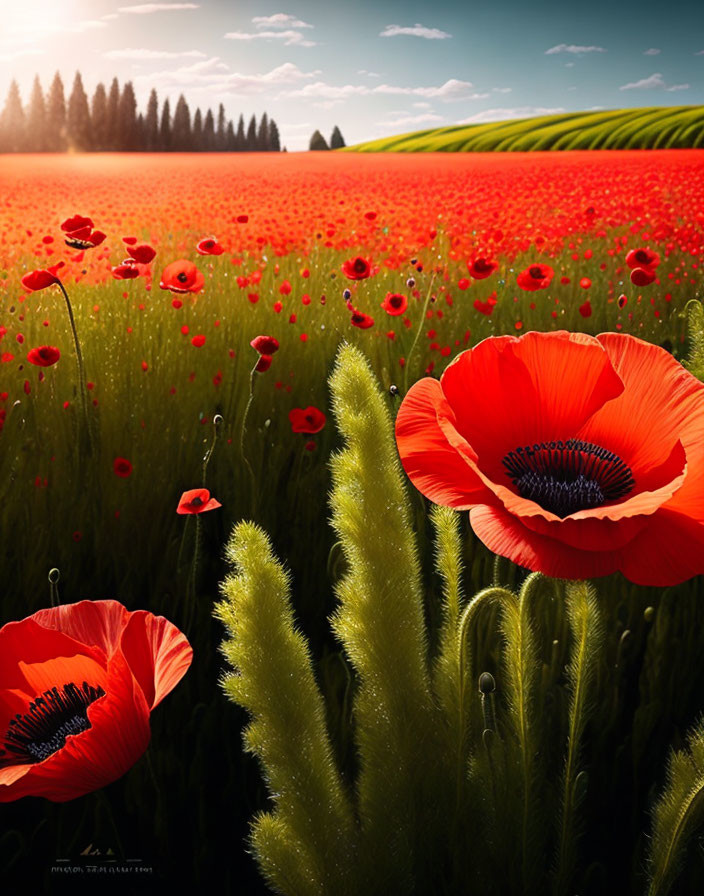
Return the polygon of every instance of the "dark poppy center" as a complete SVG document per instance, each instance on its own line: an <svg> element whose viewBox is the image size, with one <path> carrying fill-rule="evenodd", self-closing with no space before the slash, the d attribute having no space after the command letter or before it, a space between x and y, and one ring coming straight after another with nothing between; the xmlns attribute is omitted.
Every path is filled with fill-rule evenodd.
<svg viewBox="0 0 704 896"><path fill-rule="evenodd" d="M366 269L366 262L361 258L357 258L354 263L354 270L357 272L364 272Z"/></svg>
<svg viewBox="0 0 704 896"><path fill-rule="evenodd" d="M203 499L199 496L195 496L190 503L192 507L199 507L203 505L204 503Z"/></svg>
<svg viewBox="0 0 704 896"><path fill-rule="evenodd" d="M593 508L624 497L633 489L635 482L630 467L617 455L605 448L585 441L572 439L565 441L545 442L515 449L506 455L502 462L521 496L538 504L546 510L563 518L578 511Z"/></svg>
<svg viewBox="0 0 704 896"><path fill-rule="evenodd" d="M531 266L529 269L529 274L532 278L537 280L542 279L544 275L542 267L536 266Z"/></svg>
<svg viewBox="0 0 704 896"><path fill-rule="evenodd" d="M649 261L649 256L646 251L641 249L637 251L635 257L638 262L647 264Z"/></svg>
<svg viewBox="0 0 704 896"><path fill-rule="evenodd" d="M187 274L184 272L180 272L177 276L176 278L179 282L184 283L186 283L188 279Z"/></svg>
<svg viewBox="0 0 704 896"><path fill-rule="evenodd" d="M490 266L486 259L482 257L475 260L474 266L475 270L481 271L482 272L487 270Z"/></svg>
<svg viewBox="0 0 704 896"><path fill-rule="evenodd" d="M403 301L403 297L399 295L393 295L389 300L389 304L394 308L399 308Z"/></svg>
<svg viewBox="0 0 704 896"><path fill-rule="evenodd" d="M0 766L41 762L64 747L67 737L81 733L91 728L86 709L95 701L106 694L101 687L92 687L85 680L80 688L73 682L46 691L29 704L27 711L23 714L18 713L9 723L3 746L0 750Z"/></svg>

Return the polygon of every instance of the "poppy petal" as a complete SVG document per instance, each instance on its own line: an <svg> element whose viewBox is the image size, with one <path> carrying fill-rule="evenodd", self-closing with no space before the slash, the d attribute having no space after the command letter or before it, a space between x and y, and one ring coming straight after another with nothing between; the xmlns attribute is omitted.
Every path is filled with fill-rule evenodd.
<svg viewBox="0 0 704 896"><path fill-rule="evenodd" d="M171 623L163 617L153 615L144 611L135 611L131 615L122 637L122 651L146 698L148 707L152 709L173 689L185 674L192 661L193 651L186 637Z"/></svg>
<svg viewBox="0 0 704 896"><path fill-rule="evenodd" d="M68 736L64 746L45 760L34 764L13 780L13 775L0 776L0 803L31 795L38 795L59 803L101 788L122 776L146 750L150 735L148 707L141 689L134 678L124 657L119 651L110 660L108 671L110 687L106 695L89 706L86 714L92 726L82 733Z"/></svg>
<svg viewBox="0 0 704 896"><path fill-rule="evenodd" d="M470 524L477 537L494 553L508 558L518 565L557 578L581 579L609 575L618 569L620 554L618 550L593 552L582 550L548 537L530 529L514 516L502 508L482 505L470 510Z"/></svg>
<svg viewBox="0 0 704 896"><path fill-rule="evenodd" d="M82 644L94 645L104 651L107 656L111 656L119 645L120 637L129 617L129 613L123 605L113 600L94 601L84 600L74 603L41 610L29 617L46 628L60 630Z"/></svg>
<svg viewBox="0 0 704 896"><path fill-rule="evenodd" d="M442 389L456 416L458 430L473 448L485 473L499 483L506 477L500 460L511 450L545 441L574 438L581 427L602 405L622 393L624 385L612 366L608 356L597 340L585 334L558 331L553 333L531 332L520 338L507 336L487 339L460 355L445 371L441 379Z"/></svg>
<svg viewBox="0 0 704 896"><path fill-rule="evenodd" d="M414 384L405 397L397 415L395 429L398 449L403 467L416 488L433 502L460 509L466 509L487 499L488 492L466 461L450 443L438 422L438 408L450 419L453 414L443 394L441 383L431 378L425 378Z"/></svg>
<svg viewBox="0 0 704 896"><path fill-rule="evenodd" d="M628 579L636 584L663 587L676 585L701 573L704 553L704 525L697 521L666 509L662 509L650 519L650 523L639 536L629 543L628 550L624 552L623 562L620 568Z"/></svg>
<svg viewBox="0 0 704 896"><path fill-rule="evenodd" d="M56 657L40 663L34 663L28 664L20 660L18 664L27 682L27 691L33 695L39 695L57 685L61 687L66 683L72 682L77 684L86 681L92 686L99 686L105 689L107 685L107 678L105 665L97 662L92 658L80 655L69 657Z"/></svg>

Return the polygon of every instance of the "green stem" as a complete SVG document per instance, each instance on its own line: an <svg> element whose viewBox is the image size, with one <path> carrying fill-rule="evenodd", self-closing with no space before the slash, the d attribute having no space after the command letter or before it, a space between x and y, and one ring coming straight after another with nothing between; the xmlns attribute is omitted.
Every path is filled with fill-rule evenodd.
<svg viewBox="0 0 704 896"><path fill-rule="evenodd" d="M254 473L251 465L246 455L244 445L246 426L249 413L253 400L255 382L258 360L250 374L250 383L249 396L242 420L240 432L240 454L249 474L251 486L251 517L255 518L256 502L256 485Z"/></svg>
<svg viewBox="0 0 704 896"><path fill-rule="evenodd" d="M63 284L57 276L56 282L64 296L74 343L78 371L78 375L80 400L83 413L91 452L94 448L92 427L89 412L84 364L82 352L79 341L72 306L68 294Z"/></svg>
<svg viewBox="0 0 704 896"><path fill-rule="evenodd" d="M408 353L406 357L406 361L404 369L404 395L408 390L408 374L410 366L410 362L418 341L426 319L427 310L429 305L434 281L436 276L433 272L427 292L419 324L416 330L415 336Z"/></svg>

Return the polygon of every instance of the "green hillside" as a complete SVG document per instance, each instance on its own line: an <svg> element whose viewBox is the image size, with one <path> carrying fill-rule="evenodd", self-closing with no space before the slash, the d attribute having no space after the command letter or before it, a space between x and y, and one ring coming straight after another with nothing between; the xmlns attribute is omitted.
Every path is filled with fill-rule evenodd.
<svg viewBox="0 0 704 896"><path fill-rule="evenodd" d="M547 116L478 124L458 125L403 134L351 146L341 151L374 152L466 152L615 149L704 148L704 106L679 106L610 110L556 114Z"/></svg>

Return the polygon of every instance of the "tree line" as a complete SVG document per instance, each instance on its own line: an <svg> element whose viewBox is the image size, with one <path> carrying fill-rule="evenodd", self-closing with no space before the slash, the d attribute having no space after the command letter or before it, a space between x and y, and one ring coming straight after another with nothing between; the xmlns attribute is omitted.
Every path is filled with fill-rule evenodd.
<svg viewBox="0 0 704 896"><path fill-rule="evenodd" d="M321 151L338 149L347 146L338 126L335 126L331 134L330 142L326 141L324 137L319 130L316 130L311 137L309 144L309 151Z"/></svg>
<svg viewBox="0 0 704 896"><path fill-rule="evenodd" d="M121 87L116 77L107 90L103 83L98 84L89 103L80 72L76 73L70 95L66 101L62 79L57 71L46 97L36 75L28 104L23 106L17 81L12 81L0 119L0 152L131 151L222 152L281 151L279 131L275 121L264 112L258 123L254 114L246 127L242 114L236 126L227 118L223 104L219 105L216 117L210 108L203 114L199 107L192 116L184 96L180 95L172 112L168 98L160 106L156 90L151 91L145 114L138 112L133 85L128 81Z"/></svg>

